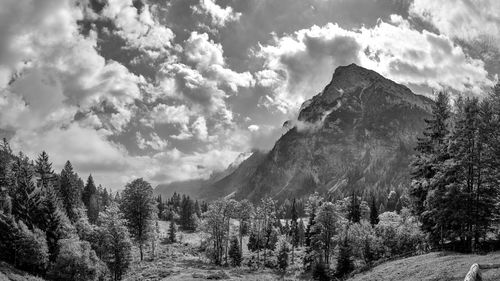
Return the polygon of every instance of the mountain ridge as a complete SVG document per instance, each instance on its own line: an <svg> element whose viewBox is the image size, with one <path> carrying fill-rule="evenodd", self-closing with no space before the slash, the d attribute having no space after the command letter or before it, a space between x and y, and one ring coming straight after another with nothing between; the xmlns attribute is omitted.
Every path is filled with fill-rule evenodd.
<svg viewBox="0 0 500 281"><path fill-rule="evenodd" d="M374 71L353 64L336 68L330 81L321 92L302 104L296 121L286 121L284 126L290 128L276 142L269 152L250 156L234 170L215 181L206 183L200 189L199 197L209 200L228 196L238 199L249 199L256 202L266 195L280 199L306 196L314 191L342 196L354 190L365 194L374 193L382 198L392 190L402 194L409 183L409 166L417 138L425 126L424 119L429 117L433 102L429 98L415 94L407 87L390 80Z"/></svg>

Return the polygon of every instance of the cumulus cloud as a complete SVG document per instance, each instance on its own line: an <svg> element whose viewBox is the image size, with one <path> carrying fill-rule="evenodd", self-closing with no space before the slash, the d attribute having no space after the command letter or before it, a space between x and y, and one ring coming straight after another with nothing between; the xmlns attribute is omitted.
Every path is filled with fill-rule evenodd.
<svg viewBox="0 0 500 281"><path fill-rule="evenodd" d="M201 116L196 119L196 121L192 124L192 128L193 130L195 135L199 140L206 141L208 137L208 134L206 122L205 118L202 116Z"/></svg>
<svg viewBox="0 0 500 281"><path fill-rule="evenodd" d="M431 23L442 33L451 37L455 37L467 40L471 40L484 35L493 37L500 42L500 2L495 0L471 0L445 1L441 2L428 0L415 0L410 7L410 14L424 19Z"/></svg>
<svg viewBox="0 0 500 281"><path fill-rule="evenodd" d="M261 46L258 55L265 60L265 69L257 74L258 84L271 89L270 93L261 100L261 104L275 107L283 111L295 109L307 99L322 89L328 82L335 67L353 62L374 70L400 83L420 85L438 89L449 88L461 91L479 94L494 83L489 78L482 61L471 58L464 53L463 49L445 35L437 35L427 31L418 31L411 28L409 22L401 17L393 15L390 22L380 21L375 27L356 30L346 30L335 24L328 24L322 27L316 26L298 31L293 34L275 38L275 43Z"/></svg>
<svg viewBox="0 0 500 281"><path fill-rule="evenodd" d="M177 93L176 98L193 103L192 110L216 115L219 120L228 123L232 122L233 115L226 103L226 99L240 88L247 88L252 87L255 83L253 76L248 72L239 73L232 70L228 67L225 61L222 46L209 39L208 34L204 33L200 34L195 31L190 34L189 38L185 41L185 45L183 49L186 62L168 63L164 64L160 72L160 78L164 84L176 90Z"/></svg>
<svg viewBox="0 0 500 281"><path fill-rule="evenodd" d="M172 42L175 36L172 30L165 26L160 24L152 15L153 7L145 2L140 10L135 7L132 0L108 0L102 12L102 17L112 20L118 29L116 33L127 41L130 47L136 48L150 54L150 56L156 57L161 53L167 52L172 46Z"/></svg>
<svg viewBox="0 0 500 281"><path fill-rule="evenodd" d="M208 15L211 20L211 24L216 26L221 27L225 26L228 22L238 21L242 13L234 12L232 7L228 6L223 8L216 3L215 4L215 0L200 0L199 4L192 7L193 11L198 14Z"/></svg>
<svg viewBox="0 0 500 281"><path fill-rule="evenodd" d="M168 144L167 141L158 136L154 131L150 135L150 139L148 140L144 138L140 132L136 132L136 137L137 143L139 148L144 150L145 149L149 147L150 148L154 150L158 151L162 150L166 148Z"/></svg>
<svg viewBox="0 0 500 281"><path fill-rule="evenodd" d="M170 124L174 123L182 125L188 125L190 118L193 114L187 106L185 105L174 106L174 105L159 104L152 109L151 115L150 115L156 124Z"/></svg>

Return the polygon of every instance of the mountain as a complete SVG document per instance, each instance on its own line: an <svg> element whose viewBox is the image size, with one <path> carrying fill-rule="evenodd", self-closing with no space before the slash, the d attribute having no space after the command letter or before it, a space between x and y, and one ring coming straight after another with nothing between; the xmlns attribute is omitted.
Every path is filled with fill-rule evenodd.
<svg viewBox="0 0 500 281"><path fill-rule="evenodd" d="M266 195L279 199L304 196L313 192L348 194L354 189L366 192L374 191L384 197L391 189L400 193L409 183L409 166L417 138L424 128L424 119L429 117L433 102L425 97L414 94L410 89L385 78L376 72L351 64L336 69L330 82L323 91L303 104L296 121L284 123L289 129L275 144L271 151L264 155L249 158L230 174L203 189L203 197L208 198L230 195L237 199L247 198L255 202Z"/></svg>
<svg viewBox="0 0 500 281"><path fill-rule="evenodd" d="M256 166L256 162L260 163L259 159L263 159L265 153L257 150L240 153L236 158L225 170L213 172L208 179L195 179L183 181L179 181L166 184L159 184L154 190L154 195L160 195L164 198L168 198L172 196L174 192L187 195L193 198L216 199L216 198L230 194L236 190L236 183L230 181L230 179L246 176L244 171L253 171L251 166ZM225 184L223 187L219 181ZM225 179L228 175L229 179ZM215 188L211 188L213 184Z"/></svg>

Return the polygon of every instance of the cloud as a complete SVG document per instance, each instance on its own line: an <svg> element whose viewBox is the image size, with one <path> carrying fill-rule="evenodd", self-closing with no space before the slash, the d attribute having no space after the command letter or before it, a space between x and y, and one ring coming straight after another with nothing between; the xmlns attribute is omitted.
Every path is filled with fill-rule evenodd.
<svg viewBox="0 0 500 281"><path fill-rule="evenodd" d="M187 106L185 105L174 106L174 105L159 104L153 108L150 115L156 124L169 124L174 123L182 125L188 125L190 118L193 114Z"/></svg>
<svg viewBox="0 0 500 281"><path fill-rule="evenodd" d="M199 140L206 141L208 137L208 133L207 128L206 121L204 117L201 116L196 119L196 121L192 124L192 128L193 130L195 135Z"/></svg>
<svg viewBox="0 0 500 281"><path fill-rule="evenodd" d="M118 29L115 33L126 40L131 48L135 48L150 54L150 56L156 57L161 53L167 52L172 46L172 42L176 35L167 27L158 23L151 13L154 8L147 3L143 3L141 10L135 7L132 0L108 0L101 14L105 18L112 20L115 25Z"/></svg>
<svg viewBox="0 0 500 281"><path fill-rule="evenodd" d="M454 37L467 40L469 41L485 35L495 38L500 43L500 2L495 0L460 0L448 2L449 1L440 2L428 0L414 0L409 11L411 16L419 17L431 23L442 33L450 37Z"/></svg>
<svg viewBox="0 0 500 281"><path fill-rule="evenodd" d="M136 132L136 136L138 147L143 150L149 147L150 148L157 151L164 150L167 146L168 145L167 141L158 136L154 131L150 135L150 140L146 140L142 135L140 132Z"/></svg>
<svg viewBox="0 0 500 281"><path fill-rule="evenodd" d="M200 0L199 4L192 7L193 11L198 14L204 15L208 15L211 20L211 24L218 27L223 27L229 22L238 21L242 13L234 12L232 7L228 6L223 8L215 3L215 0Z"/></svg>
<svg viewBox="0 0 500 281"><path fill-rule="evenodd" d="M328 83L334 68L354 62L378 72L397 82L405 84L414 84L439 89L449 88L459 91L479 94L493 84L481 60L473 59L466 55L462 48L445 35L437 35L427 31L418 31L411 28L409 22L401 17L393 15L390 23L382 21L372 28L364 27L358 30L346 30L335 24L330 23L322 27L316 26L298 31L291 35L276 37L272 44L262 45L257 55L265 60L265 69L256 74L258 84L268 89L268 94L261 101L262 105L274 107L284 112L295 110L307 99L318 92Z"/></svg>
<svg viewBox="0 0 500 281"><path fill-rule="evenodd" d="M249 126L248 125L248 130L251 132L255 132L259 130L261 128L257 125L253 124Z"/></svg>

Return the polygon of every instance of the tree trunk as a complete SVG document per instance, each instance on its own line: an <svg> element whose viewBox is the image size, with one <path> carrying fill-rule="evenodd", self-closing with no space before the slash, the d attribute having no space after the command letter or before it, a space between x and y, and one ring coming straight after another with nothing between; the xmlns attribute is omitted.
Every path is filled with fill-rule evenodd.
<svg viewBox="0 0 500 281"><path fill-rule="evenodd" d="M140 260L143 261L143 246L141 242L139 246L140 252Z"/></svg>

